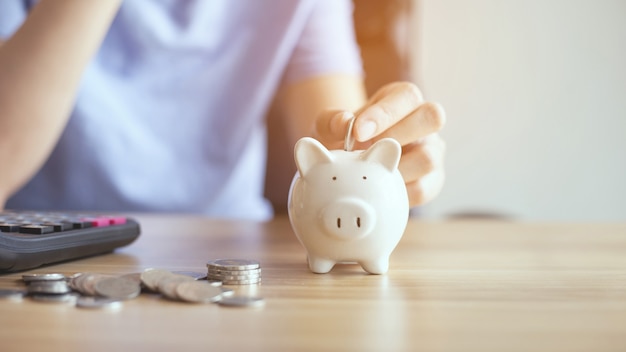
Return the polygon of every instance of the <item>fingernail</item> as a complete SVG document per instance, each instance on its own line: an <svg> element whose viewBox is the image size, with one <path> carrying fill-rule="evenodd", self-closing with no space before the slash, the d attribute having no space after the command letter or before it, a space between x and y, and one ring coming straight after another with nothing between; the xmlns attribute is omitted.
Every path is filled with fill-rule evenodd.
<svg viewBox="0 0 626 352"><path fill-rule="evenodd" d="M377 124L375 122L371 121L364 121L360 123L359 123L357 127L357 139L360 141L365 141L373 137L376 132L377 128Z"/></svg>

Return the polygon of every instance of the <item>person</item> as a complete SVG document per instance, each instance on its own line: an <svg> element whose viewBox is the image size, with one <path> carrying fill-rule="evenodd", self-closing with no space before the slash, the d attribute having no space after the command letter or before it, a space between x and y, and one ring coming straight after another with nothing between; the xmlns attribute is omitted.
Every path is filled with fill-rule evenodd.
<svg viewBox="0 0 626 352"><path fill-rule="evenodd" d="M364 148L382 137L394 137L404 146L400 166L412 206L427 203L439 193L444 181L443 160L446 146L438 133L446 122L443 110L437 103L425 102L419 89L410 82L392 82L367 99L364 92L362 67L352 25L352 4L346 0L215 0L209 1L187 0L94 1L72 0L4 0L0 5L0 208L55 210L186 212L209 216L264 220L272 216L271 207L263 197L265 146L264 115L273 101L284 114L291 145L304 135L314 136L329 148L341 148L349 121L349 113L354 111L356 148Z"/></svg>

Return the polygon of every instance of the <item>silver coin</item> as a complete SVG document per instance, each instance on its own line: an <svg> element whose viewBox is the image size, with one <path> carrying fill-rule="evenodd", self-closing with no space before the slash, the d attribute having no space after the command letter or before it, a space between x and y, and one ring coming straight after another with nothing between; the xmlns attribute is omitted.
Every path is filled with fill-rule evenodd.
<svg viewBox="0 0 626 352"><path fill-rule="evenodd" d="M234 307L262 307L265 303L264 299L260 297L235 296L234 296L230 297L225 297L220 300L217 303L223 306Z"/></svg>
<svg viewBox="0 0 626 352"><path fill-rule="evenodd" d="M346 134L344 141L344 150L347 151L352 151L354 147L355 139L353 135L353 128L355 120L355 115L351 113L352 116L351 116Z"/></svg>
<svg viewBox="0 0 626 352"><path fill-rule="evenodd" d="M25 290L13 289L0 289L0 300L8 300L17 301L21 300L25 296L27 292Z"/></svg>
<svg viewBox="0 0 626 352"><path fill-rule="evenodd" d="M193 281L187 281L179 284L176 289L177 296L182 300L194 303L206 303L219 301L222 297L223 291L222 289L203 282Z"/></svg>
<svg viewBox="0 0 626 352"><path fill-rule="evenodd" d="M261 279L260 275L221 275L211 274L207 276L212 279L216 279L224 281L225 280L229 281L238 280L252 280Z"/></svg>
<svg viewBox="0 0 626 352"><path fill-rule="evenodd" d="M98 295L96 290L96 286L98 282L112 277L112 276L100 274L92 273L85 273L76 279L76 284L78 291L85 295L94 296Z"/></svg>
<svg viewBox="0 0 626 352"><path fill-rule="evenodd" d="M66 278L67 277L63 274L59 273L35 273L31 274L23 274L21 279L25 282L29 283L35 281L56 281L65 280Z"/></svg>
<svg viewBox="0 0 626 352"><path fill-rule="evenodd" d="M33 281L28 285L27 289L30 294L51 294L55 295L68 293L72 291L68 284L64 281Z"/></svg>
<svg viewBox="0 0 626 352"><path fill-rule="evenodd" d="M168 271L159 269L148 269L141 273L141 280L145 287L154 292L158 292L158 283L164 277L172 275L172 273Z"/></svg>
<svg viewBox="0 0 626 352"><path fill-rule="evenodd" d="M83 273L76 273L68 277L67 278L68 285L74 290L77 291L79 291L77 286L76 283L78 279Z"/></svg>
<svg viewBox="0 0 626 352"><path fill-rule="evenodd" d="M209 267L207 271L208 275L260 275L262 271L261 268L244 270L234 270L216 269L212 267Z"/></svg>
<svg viewBox="0 0 626 352"><path fill-rule="evenodd" d="M207 263L207 267L216 269L233 270L241 270L256 269L260 267L260 263L256 260L238 259L219 259L215 260L212 260Z"/></svg>
<svg viewBox="0 0 626 352"><path fill-rule="evenodd" d="M72 275L69 280L68 283L68 284L73 290L81 292L80 291L80 287L78 283L83 275L83 273L77 273L79 274Z"/></svg>
<svg viewBox="0 0 626 352"><path fill-rule="evenodd" d="M183 275L192 277L196 280L201 280L205 279L207 275L203 273L199 272L189 271L174 271L171 273L179 275Z"/></svg>
<svg viewBox="0 0 626 352"><path fill-rule="evenodd" d="M234 290L225 288L221 288L222 292L222 297L229 297L234 295Z"/></svg>
<svg viewBox="0 0 626 352"><path fill-rule="evenodd" d="M78 283L81 279L84 274L82 273L76 273L70 277L68 281L68 285L74 290L76 291L80 291L80 287Z"/></svg>
<svg viewBox="0 0 626 352"><path fill-rule="evenodd" d="M137 285L141 286L142 284L141 277L141 273L128 273L130 274L125 274L119 277L121 278L128 279L137 283Z"/></svg>
<svg viewBox="0 0 626 352"><path fill-rule="evenodd" d="M78 296L75 294L68 293L66 294L31 294L29 297L35 301L51 303L60 303L75 302Z"/></svg>
<svg viewBox="0 0 626 352"><path fill-rule="evenodd" d="M77 299L76 303L76 307L80 308L91 309L119 309L122 305L121 301L109 298L99 297L94 297L82 296Z"/></svg>
<svg viewBox="0 0 626 352"><path fill-rule="evenodd" d="M244 280L222 280L223 285L248 285L259 284L261 283L261 279L259 277L258 279Z"/></svg>
<svg viewBox="0 0 626 352"><path fill-rule="evenodd" d="M95 292L100 296L118 300L123 300L132 299L138 296L141 291L140 285L136 282L129 279L117 277L111 277L109 278L105 278L96 282L95 287Z"/></svg>
<svg viewBox="0 0 626 352"><path fill-rule="evenodd" d="M178 300L179 298L177 294L177 286L185 282L195 282L196 280L192 277L189 276L172 274L172 275L163 278L158 284L158 291L168 298L174 300Z"/></svg>
<svg viewBox="0 0 626 352"><path fill-rule="evenodd" d="M260 283L262 279L259 277L255 278L212 278L212 280L220 280L221 284L223 285L244 284Z"/></svg>

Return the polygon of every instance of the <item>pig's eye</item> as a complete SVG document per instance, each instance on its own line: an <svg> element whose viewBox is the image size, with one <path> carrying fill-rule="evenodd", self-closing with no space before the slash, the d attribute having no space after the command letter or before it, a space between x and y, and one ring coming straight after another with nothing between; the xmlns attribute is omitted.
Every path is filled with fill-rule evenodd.
<svg viewBox="0 0 626 352"><path fill-rule="evenodd" d="M364 176L362 177L364 181L365 180L367 179L367 176Z"/></svg>
<svg viewBox="0 0 626 352"><path fill-rule="evenodd" d="M332 180L336 180L337 178L338 177L334 176L333 175Z"/></svg>

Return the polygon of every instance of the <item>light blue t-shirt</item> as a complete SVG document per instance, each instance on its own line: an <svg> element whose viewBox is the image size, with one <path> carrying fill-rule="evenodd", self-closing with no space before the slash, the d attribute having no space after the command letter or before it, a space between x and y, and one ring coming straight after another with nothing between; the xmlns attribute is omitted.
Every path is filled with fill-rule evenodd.
<svg viewBox="0 0 626 352"><path fill-rule="evenodd" d="M348 0L128 0L123 3L99 51L84 73L74 110L60 141L43 167L28 184L8 201L7 208L117 211L187 212L219 217L266 219L271 216L271 208L262 195L266 151L264 117L279 84L327 73L361 73L360 59L351 23L352 5ZM27 15L31 1L3 0L0 4L0 37L6 39L17 30Z"/></svg>

